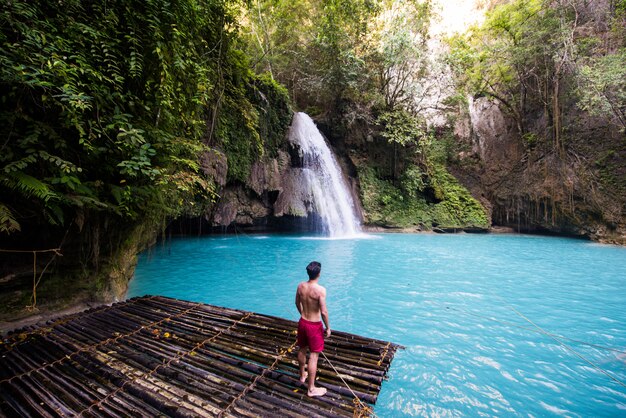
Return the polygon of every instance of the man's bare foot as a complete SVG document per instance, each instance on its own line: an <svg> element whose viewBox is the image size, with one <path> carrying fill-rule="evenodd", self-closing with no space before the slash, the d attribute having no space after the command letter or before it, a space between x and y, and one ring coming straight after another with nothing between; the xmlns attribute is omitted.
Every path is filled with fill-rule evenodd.
<svg viewBox="0 0 626 418"><path fill-rule="evenodd" d="M314 387L313 389L309 389L308 392L308 396L311 397L317 397L322 396L327 393L327 389L325 388Z"/></svg>
<svg viewBox="0 0 626 418"><path fill-rule="evenodd" d="M302 376L300 376L300 383L304 385L305 384L308 377L308 371L307 373L306 370Z"/></svg>

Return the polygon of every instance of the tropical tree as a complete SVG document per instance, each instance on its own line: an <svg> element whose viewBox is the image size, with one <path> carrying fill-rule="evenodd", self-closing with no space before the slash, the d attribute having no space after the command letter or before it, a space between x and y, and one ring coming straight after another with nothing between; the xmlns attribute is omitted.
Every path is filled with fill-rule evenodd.
<svg viewBox="0 0 626 418"><path fill-rule="evenodd" d="M526 134L528 129L525 116L531 108L541 106L551 122L544 136L553 138L555 148L560 149L562 145L561 106L564 93L563 80L575 71L577 57L574 38L578 22L578 15L575 2L548 2L541 0L516 0L509 3L498 5L488 12L483 25L472 27L468 33L451 38L450 42L451 48L450 60L466 92L476 97L485 96L498 102L515 121L520 135Z"/></svg>
<svg viewBox="0 0 626 418"><path fill-rule="evenodd" d="M433 7L431 1L416 1L402 2L393 0L387 3L385 8L374 24L375 28L371 40L375 45L375 54L369 57L376 69L380 92L383 96L385 109L389 111L398 107L411 110L414 114L423 109L422 104L428 92L423 86L430 69L430 64L428 43L430 26L433 15Z"/></svg>
<svg viewBox="0 0 626 418"><path fill-rule="evenodd" d="M231 36L225 28L232 17L225 3L190 1L171 4L157 1L120 3L67 1L60 10L55 2L13 2L5 4L1 13L0 64L3 102L0 115L3 142L0 155L0 184L2 188L4 219L2 229L6 232L17 229L21 219L44 218L49 224L64 224L86 210L97 210L133 218L157 208L176 214L196 193L211 195L211 181L200 174L196 158L203 148L199 139L205 134L205 110L216 94L216 68L211 59L225 54ZM209 21L214 12L225 20Z"/></svg>
<svg viewBox="0 0 626 418"><path fill-rule="evenodd" d="M578 93L580 98L579 105L582 109L596 116L605 116L609 122L623 131L626 129L626 0L611 2L609 10L601 9L602 14L597 18L605 28L603 36L593 36L585 38L585 56L582 61L578 75ZM603 30L597 30L601 35Z"/></svg>
<svg viewBox="0 0 626 418"><path fill-rule="evenodd" d="M368 23L379 11L378 0L324 0L320 1L300 0L291 2L275 0L258 0L247 5L243 30L246 47L258 72L267 71L275 79L287 86L293 99L300 107L315 113L323 112L328 115L339 115L346 112L345 104L353 101L371 88L365 86L369 79L363 52L368 50L366 43Z"/></svg>

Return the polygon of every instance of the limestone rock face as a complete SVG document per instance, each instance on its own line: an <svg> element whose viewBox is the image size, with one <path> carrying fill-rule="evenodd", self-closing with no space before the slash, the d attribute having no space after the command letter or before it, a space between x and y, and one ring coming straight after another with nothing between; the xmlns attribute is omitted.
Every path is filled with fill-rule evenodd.
<svg viewBox="0 0 626 418"><path fill-rule="evenodd" d="M223 186L226 184L228 167L226 155L223 153L215 149L211 149L202 155L200 161L202 171L215 181L219 186Z"/></svg>
<svg viewBox="0 0 626 418"><path fill-rule="evenodd" d="M282 179L282 188L274 205L274 216L291 215L301 217L306 217L308 213L312 212L311 202L313 201L312 195L299 186L305 182L303 177L307 174L300 168L290 168L285 170Z"/></svg>
<svg viewBox="0 0 626 418"><path fill-rule="evenodd" d="M279 168L279 159L271 159L264 162L259 161L254 163L251 170L251 174L248 183L249 187L259 196L262 196L264 191L281 191L281 174Z"/></svg>
<svg viewBox="0 0 626 418"><path fill-rule="evenodd" d="M260 219L271 215L271 209L258 200L250 191L245 189L241 184L225 189L215 210L213 216L213 224L216 226L227 226L234 222L241 225L252 225L256 219Z"/></svg>
<svg viewBox="0 0 626 418"><path fill-rule="evenodd" d="M474 100L470 100L469 109L471 128L475 136L473 151L484 161L491 170L501 170L512 166L520 159L523 149L519 136L515 131L515 127L510 118L507 118L496 104L485 98L479 98Z"/></svg>
<svg viewBox="0 0 626 418"><path fill-rule="evenodd" d="M458 155L461 164L453 172L491 212L493 224L523 232L544 232L588 237L595 240L626 244L626 203L623 196L613 193L605 183L626 170L621 151L614 151L620 140L619 133L601 121L577 112L574 106L566 107L563 116L564 131L562 136L568 140L561 150L556 149L550 138L539 136L551 132L549 117L541 111L525 117L526 131L539 133L534 144L521 136L513 119L500 108L497 103L484 98L470 100L468 114L458 119L454 128L456 139L466 144L464 151ZM615 181L616 187L619 191L619 182Z"/></svg>
<svg viewBox="0 0 626 418"><path fill-rule="evenodd" d="M221 192L219 201L212 213L207 215L214 227L226 227L234 224L245 227L264 227L271 223L276 223L276 218L289 217L291 222L300 218L304 220L314 210L310 193L302 190L300 186L303 182L304 170L298 166L297 153L290 149L280 150L275 158L266 158L253 164L249 178L244 184L225 184ZM214 159L210 169L215 170L223 166L220 159Z"/></svg>
<svg viewBox="0 0 626 418"><path fill-rule="evenodd" d="M222 153L208 154L202 166L206 172L217 173L223 181L221 189L218 193L220 197L218 203L206 217L213 228L222 228L234 225L241 227L252 227L257 230L278 228L297 229L305 225L318 222L314 199L310 190L301 186L312 183L306 177L315 175L311 170L303 168L301 158L296 146L286 141L284 147L278 151L275 158L265 158L252 164L250 175L245 183L226 183L227 164ZM348 176L348 183L354 196L358 196L357 183L354 179ZM345 175L346 168L342 167ZM357 212L361 205L357 205Z"/></svg>

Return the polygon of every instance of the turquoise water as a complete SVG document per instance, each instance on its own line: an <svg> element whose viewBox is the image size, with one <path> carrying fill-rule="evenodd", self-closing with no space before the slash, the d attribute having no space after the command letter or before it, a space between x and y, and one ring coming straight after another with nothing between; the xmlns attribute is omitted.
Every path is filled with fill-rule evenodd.
<svg viewBox="0 0 626 418"><path fill-rule="evenodd" d="M626 417L626 388L612 378L626 383L626 249L575 240L545 237L502 235L433 235L389 234L354 240L331 240L300 236L239 236L174 239L141 255L134 279L130 283L129 296L156 294L298 319L293 300L297 283L306 278L305 265L314 258L322 263L321 284L327 286L331 328L404 344L406 349L398 352L390 370L390 380L384 383L375 412L380 417L413 416L539 416ZM547 332L573 339L560 342L538 331L535 325Z"/></svg>

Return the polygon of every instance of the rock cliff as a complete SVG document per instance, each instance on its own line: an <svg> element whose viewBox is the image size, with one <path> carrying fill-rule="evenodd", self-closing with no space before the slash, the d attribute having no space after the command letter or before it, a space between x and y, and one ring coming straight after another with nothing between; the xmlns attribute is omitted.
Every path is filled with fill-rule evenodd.
<svg viewBox="0 0 626 418"><path fill-rule="evenodd" d="M624 186L626 181L626 148L623 134L599 120L576 110L574 106L567 107L564 114L564 136L568 139L562 149L556 149L552 144L540 142L530 133L523 137L519 135L512 120L494 102L484 98L470 100L468 112L458 119L455 134L459 143L465 145L465 151L459 153L453 172L471 189L474 195L482 196L489 204L493 225L508 227L520 232L550 233L586 237L594 240L626 244L626 195ZM546 118L540 110L531 120L529 132L545 130Z"/></svg>
<svg viewBox="0 0 626 418"><path fill-rule="evenodd" d="M221 153L215 152L205 155L203 167L206 172L214 177L221 188L218 203L205 214L205 221L211 229L218 231L227 231L235 227L245 230L291 230L308 229L318 224L320 220L314 206L314 199L311 191L301 186L307 182L306 176L310 175L309 170L303 169L298 146L290 141L284 140L275 158L264 158L253 163L249 176L245 182L226 182L227 161ZM358 187L354 178L349 178L349 182L353 194L357 197Z"/></svg>

